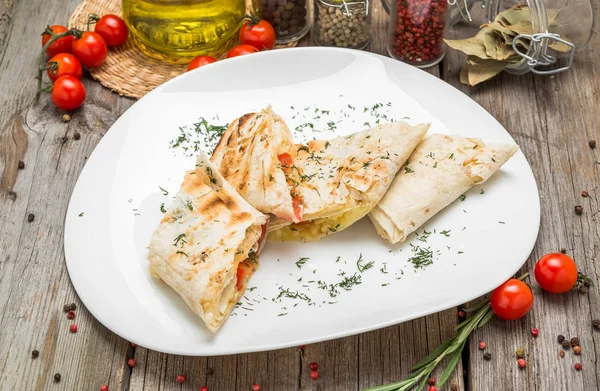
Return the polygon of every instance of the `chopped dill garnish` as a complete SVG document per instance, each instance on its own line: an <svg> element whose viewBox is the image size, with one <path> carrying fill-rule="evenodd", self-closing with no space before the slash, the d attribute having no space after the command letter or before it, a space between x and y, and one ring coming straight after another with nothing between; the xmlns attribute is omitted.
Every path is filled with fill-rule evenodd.
<svg viewBox="0 0 600 391"><path fill-rule="evenodd" d="M159 188L162 192L164 196L166 196L170 193L169 192L160 186L159 187Z"/></svg>
<svg viewBox="0 0 600 391"><path fill-rule="evenodd" d="M451 230L444 230L439 232L441 233L439 234L445 235L443 236L449 237L450 235Z"/></svg>
<svg viewBox="0 0 600 391"><path fill-rule="evenodd" d="M160 206L160 210L162 213L166 213L168 211L165 209L165 205L163 202Z"/></svg>
<svg viewBox="0 0 600 391"><path fill-rule="evenodd" d="M459 198L461 201L461 202L465 200L466 198L466 194L465 196L464 194L459 197Z"/></svg>
<svg viewBox="0 0 600 391"><path fill-rule="evenodd" d="M296 263L295 261L296 266L300 269L310 258L306 257L301 257Z"/></svg>
<svg viewBox="0 0 600 391"><path fill-rule="evenodd" d="M411 242L410 246L413 253L412 257L407 260L413 264L414 269L423 269L427 266L433 264L433 252L428 248L423 248L417 245L413 245Z"/></svg>
<svg viewBox="0 0 600 391"><path fill-rule="evenodd" d="M358 271L362 273L367 270L373 267L374 263L374 261L366 262L368 263L363 263L364 261L362 254L362 252L359 256L359 258L357 261L357 265Z"/></svg>
<svg viewBox="0 0 600 391"><path fill-rule="evenodd" d="M405 173L414 173L414 169L413 171L407 164L404 168L405 169Z"/></svg>

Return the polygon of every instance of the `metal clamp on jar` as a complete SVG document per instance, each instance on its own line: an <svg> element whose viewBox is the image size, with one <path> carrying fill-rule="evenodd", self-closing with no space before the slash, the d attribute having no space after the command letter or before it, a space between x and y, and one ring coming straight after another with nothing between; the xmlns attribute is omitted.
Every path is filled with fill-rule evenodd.
<svg viewBox="0 0 600 391"><path fill-rule="evenodd" d="M353 1L337 0L315 0L315 19L312 34L313 40L317 45L326 46L333 46L358 49L363 49L369 44L371 35L370 10L370 4L369 0L357 0Z"/></svg>

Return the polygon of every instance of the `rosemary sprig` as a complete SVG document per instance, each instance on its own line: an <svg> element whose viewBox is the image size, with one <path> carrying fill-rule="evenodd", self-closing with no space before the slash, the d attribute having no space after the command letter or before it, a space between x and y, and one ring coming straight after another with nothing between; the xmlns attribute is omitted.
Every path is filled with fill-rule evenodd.
<svg viewBox="0 0 600 391"><path fill-rule="evenodd" d="M449 378L461 357L462 351L467 341L470 334L475 330L482 327L490 321L494 316L489 299L487 299L464 311L469 312L476 311L474 315L461 323L455 328L455 335L432 351L423 359L411 368L412 374L408 377L398 382L388 384L367 389L362 391L406 391L411 390L415 386L417 391L423 388L434 370L441 361L449 356L448 364L437 383L440 388ZM529 276L527 273L517 279L522 280Z"/></svg>

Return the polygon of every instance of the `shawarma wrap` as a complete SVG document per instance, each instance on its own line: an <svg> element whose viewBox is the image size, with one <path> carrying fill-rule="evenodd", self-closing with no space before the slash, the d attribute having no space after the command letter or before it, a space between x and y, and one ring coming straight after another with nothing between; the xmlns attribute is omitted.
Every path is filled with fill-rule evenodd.
<svg viewBox="0 0 600 391"><path fill-rule="evenodd" d="M187 173L179 191L153 235L149 247L149 259L151 271L177 292L213 333L217 331L243 294L249 279L258 266L258 255L267 230L267 216L254 209L226 182L206 156L202 154L198 157L196 169Z"/></svg>
<svg viewBox="0 0 600 391"><path fill-rule="evenodd" d="M280 152L289 148L293 143L293 137L289 129L281 117L274 113L270 106L260 112L246 114L232 122L222 136L211 157L211 161L218 169L223 176L246 201L263 213L272 214L285 221L300 221L301 217L298 209L294 212L291 189L287 182L277 157Z"/></svg>
<svg viewBox="0 0 600 391"><path fill-rule="evenodd" d="M403 242L408 235L416 230L437 213L454 201L473 186L485 182L518 150L518 145L485 145L480 139L437 134L433 134L426 137L417 147L392 183L387 193L369 215L379 235L393 243Z"/></svg>
<svg viewBox="0 0 600 391"><path fill-rule="evenodd" d="M316 241L326 236L343 230L369 213L384 195L396 174L428 130L430 124L423 124L412 126L404 122L394 122L327 141L311 141L306 145L296 145L288 151L289 155L288 162L282 164L288 180L293 189L292 194L293 199L298 200L302 208L302 222L291 224L277 219L274 223L274 230L269 233L268 241Z"/></svg>

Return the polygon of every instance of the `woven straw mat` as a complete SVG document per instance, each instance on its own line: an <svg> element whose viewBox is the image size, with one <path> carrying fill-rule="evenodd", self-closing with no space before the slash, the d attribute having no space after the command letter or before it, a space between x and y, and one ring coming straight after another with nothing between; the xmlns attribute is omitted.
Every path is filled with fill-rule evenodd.
<svg viewBox="0 0 600 391"><path fill-rule="evenodd" d="M146 56L134 43L134 37L130 34L129 38L125 44L119 47L109 49L107 58L102 66L89 70L93 79L98 81L104 86L121 95L138 99L165 82L185 72L187 65L172 64ZM93 13L101 16L107 14L115 14L122 17L121 6L122 0L84 0L76 9L69 19L69 27L85 30L89 13ZM276 46L276 48L297 46L295 42L287 45Z"/></svg>

